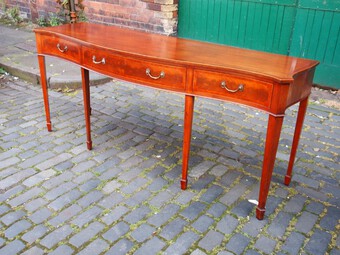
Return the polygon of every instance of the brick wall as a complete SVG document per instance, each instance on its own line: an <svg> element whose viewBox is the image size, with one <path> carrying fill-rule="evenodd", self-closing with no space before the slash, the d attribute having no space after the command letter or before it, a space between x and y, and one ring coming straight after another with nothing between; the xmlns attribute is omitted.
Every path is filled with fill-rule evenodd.
<svg viewBox="0 0 340 255"><path fill-rule="evenodd" d="M57 5L54 0L4 0L7 9L15 7L19 7L20 10L23 17L33 21L34 23L38 17L43 15L46 16L46 14L50 12L54 13L58 10L56 9Z"/></svg>
<svg viewBox="0 0 340 255"><path fill-rule="evenodd" d="M177 26L178 0L84 0L83 3L85 7L85 14L89 21L96 23L113 24L121 26L134 28L142 30L170 35L176 34L177 30ZM18 6L23 14L29 19L35 21L39 16L46 15L50 12L56 12L57 10L55 0L5 0L6 6L8 8Z"/></svg>

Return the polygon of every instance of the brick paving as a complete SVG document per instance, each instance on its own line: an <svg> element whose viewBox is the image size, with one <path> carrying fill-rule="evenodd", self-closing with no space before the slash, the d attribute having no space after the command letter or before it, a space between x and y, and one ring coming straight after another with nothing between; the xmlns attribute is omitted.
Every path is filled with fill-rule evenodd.
<svg viewBox="0 0 340 255"><path fill-rule="evenodd" d="M194 255L215 254L221 255L232 254L340 254L339 222L340 214L339 162L340 142L340 111L312 103L308 110L291 185L286 187L283 182L297 109L296 105L289 109L284 123L265 219L259 222L255 217L255 205L248 201L257 199L263 152L267 115L256 110L228 103L198 98L196 100L189 174L189 188L185 191L180 190L183 96L146 88L116 80L97 87L91 87L93 151L86 150L85 133L81 90L65 94L51 90L50 98L53 132L47 133L40 88L19 80L10 79L0 85L0 254L190 254Z"/></svg>

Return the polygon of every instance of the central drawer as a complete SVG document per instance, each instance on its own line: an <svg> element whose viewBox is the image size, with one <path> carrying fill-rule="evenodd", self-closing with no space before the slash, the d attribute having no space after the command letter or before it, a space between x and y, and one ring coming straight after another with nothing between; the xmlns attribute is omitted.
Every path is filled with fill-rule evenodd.
<svg viewBox="0 0 340 255"><path fill-rule="evenodd" d="M111 76L120 76L124 75L125 65L124 58L107 51L100 48L90 47L83 46L83 66L91 70Z"/></svg>
<svg viewBox="0 0 340 255"><path fill-rule="evenodd" d="M131 57L131 55L127 57L110 52L103 49L83 46L83 67L111 76L150 86L157 88L182 92L185 92L185 86L186 68L178 66L161 64L161 63L140 59L140 57L136 58Z"/></svg>
<svg viewBox="0 0 340 255"><path fill-rule="evenodd" d="M140 59L140 55L137 59L130 57L132 56L127 57L110 52L103 49L83 46L83 66L89 69L111 76L150 86L157 88L176 91L185 92L185 86L186 68L178 66L159 64L161 63Z"/></svg>
<svg viewBox="0 0 340 255"><path fill-rule="evenodd" d="M186 68L177 66L168 65L160 64L156 62L138 60L129 58L125 58L125 76L136 82L149 85L158 88L164 89L185 92L185 86Z"/></svg>
<svg viewBox="0 0 340 255"><path fill-rule="evenodd" d="M242 103L248 105L264 108L269 108L271 100L273 88L273 83L260 81L239 75L236 75L228 73L223 73L201 70L194 70L193 91L197 95Z"/></svg>

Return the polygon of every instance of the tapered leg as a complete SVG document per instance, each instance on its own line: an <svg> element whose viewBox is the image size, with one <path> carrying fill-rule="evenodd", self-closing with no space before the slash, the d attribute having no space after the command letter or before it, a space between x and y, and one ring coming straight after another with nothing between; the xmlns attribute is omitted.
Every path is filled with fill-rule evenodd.
<svg viewBox="0 0 340 255"><path fill-rule="evenodd" d="M259 201L258 205L256 209L256 215L257 219L262 220L264 216L266 203L270 185L272 174L276 157L276 154L278 146L281 130L283 121L283 117L276 117L269 114L269 118L267 132L265 147L262 172L260 187L259 196Z"/></svg>
<svg viewBox="0 0 340 255"><path fill-rule="evenodd" d="M193 96L186 95L185 98L184 122L184 126L183 145L183 149L182 170L181 189L185 190L187 187L187 180L188 166L190 150L191 137L192 129L193 115L194 105L194 101L195 97Z"/></svg>
<svg viewBox="0 0 340 255"><path fill-rule="evenodd" d="M40 71L41 81L41 85L43 94L45 111L46 121L47 128L50 133L52 130L52 126L50 118L49 98L48 93L48 87L47 83L46 74L45 57L41 55L38 55L38 59Z"/></svg>
<svg viewBox="0 0 340 255"><path fill-rule="evenodd" d="M82 68L81 67L82 81L82 87L83 93L84 107L85 119L86 127L87 143L87 147L90 151L92 148L91 132L90 113L90 97L89 78L89 70Z"/></svg>
<svg viewBox="0 0 340 255"><path fill-rule="evenodd" d="M295 160L297 150L301 133L305 116L307 108L308 102L308 96L307 98L300 102L299 107L297 118L294 135L291 152L290 154L290 158L287 171L284 182L284 184L288 186L289 185L291 180L293 167Z"/></svg>

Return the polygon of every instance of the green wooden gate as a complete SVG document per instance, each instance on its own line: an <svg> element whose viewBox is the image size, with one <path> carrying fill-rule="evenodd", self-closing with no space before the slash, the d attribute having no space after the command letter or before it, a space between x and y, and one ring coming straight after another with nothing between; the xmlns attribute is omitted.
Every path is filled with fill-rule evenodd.
<svg viewBox="0 0 340 255"><path fill-rule="evenodd" d="M179 0L179 13L178 36L182 37L252 49L277 53L320 60L320 64L317 69L314 81L318 84L335 88L340 88L340 0L234 0Z"/></svg>

